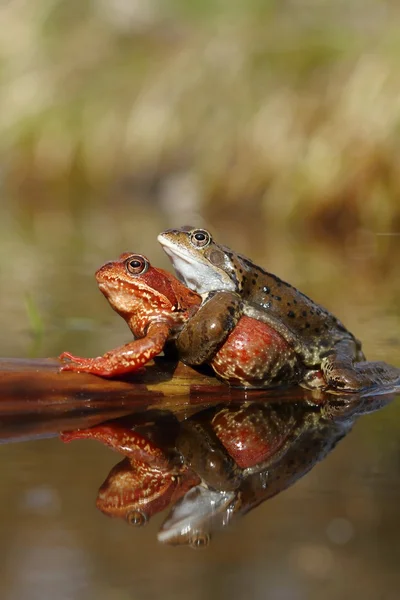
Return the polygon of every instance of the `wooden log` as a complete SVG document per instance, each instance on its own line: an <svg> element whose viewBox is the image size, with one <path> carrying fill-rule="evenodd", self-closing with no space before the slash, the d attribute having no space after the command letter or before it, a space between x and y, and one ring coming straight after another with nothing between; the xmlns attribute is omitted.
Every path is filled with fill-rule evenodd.
<svg viewBox="0 0 400 600"><path fill-rule="evenodd" d="M318 402L318 394L296 386L285 390L245 390L231 388L211 374L195 370L180 363L160 356L146 366L145 372L120 379L107 379L83 373L60 372L60 362L56 359L0 359L0 442L18 441L51 436L63 431L92 426L105 421L148 409L171 410L181 419L209 406L222 402L243 402L247 400L267 401Z"/></svg>

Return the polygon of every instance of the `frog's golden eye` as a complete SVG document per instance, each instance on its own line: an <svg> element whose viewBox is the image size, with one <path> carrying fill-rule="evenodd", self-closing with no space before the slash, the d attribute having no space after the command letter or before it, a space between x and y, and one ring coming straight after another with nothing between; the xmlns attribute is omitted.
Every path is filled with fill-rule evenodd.
<svg viewBox="0 0 400 600"><path fill-rule="evenodd" d="M212 240L211 236L208 231L207 231L203 229L194 229L190 234L190 242L196 247L203 248L210 244L211 240Z"/></svg>
<svg viewBox="0 0 400 600"><path fill-rule="evenodd" d="M129 512L128 512L126 516L126 520L128 524L136 527L141 527L147 523L147 518L146 514L138 510L133 510Z"/></svg>
<svg viewBox="0 0 400 600"><path fill-rule="evenodd" d="M196 549L203 548L208 546L210 542L210 535L206 533L198 533L191 538L189 542L189 546L194 549Z"/></svg>
<svg viewBox="0 0 400 600"><path fill-rule="evenodd" d="M145 257L141 255L131 255L126 261L126 268L129 273L133 275L139 275L143 274L147 271L149 267L149 263Z"/></svg>

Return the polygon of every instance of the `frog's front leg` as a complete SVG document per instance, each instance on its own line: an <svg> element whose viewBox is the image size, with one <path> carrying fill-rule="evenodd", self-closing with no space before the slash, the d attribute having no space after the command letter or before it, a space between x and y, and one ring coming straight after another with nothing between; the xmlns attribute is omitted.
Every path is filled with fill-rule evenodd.
<svg viewBox="0 0 400 600"><path fill-rule="evenodd" d="M358 362L354 362L356 355L356 344L351 340L343 340L336 344L332 352L321 361L321 367L326 383L329 387L336 388L348 392L360 392L373 387L392 386L400 385L400 369L383 362L372 362L366 361Z"/></svg>
<svg viewBox="0 0 400 600"><path fill-rule="evenodd" d="M61 440L67 443L77 439L94 439L127 457L131 462L135 462L139 461L155 468L166 470L170 468L170 461L161 449L150 441L149 439L138 433L120 425L110 423L83 429L60 433Z"/></svg>
<svg viewBox="0 0 400 600"><path fill-rule="evenodd" d="M195 315L190 318L177 338L176 343L180 359L185 363L191 365L200 365L211 359L236 325L242 315L243 309L243 304L239 295L229 291L221 291L210 293Z"/></svg>
<svg viewBox="0 0 400 600"><path fill-rule="evenodd" d="M102 356L95 358L84 358L75 356L67 352L62 353L59 357L60 360L68 359L71 361L62 366L60 370L65 371L85 372L105 377L113 377L137 371L151 359L161 352L170 334L170 327L165 323L156 323L150 325L144 338L138 339L110 351Z"/></svg>

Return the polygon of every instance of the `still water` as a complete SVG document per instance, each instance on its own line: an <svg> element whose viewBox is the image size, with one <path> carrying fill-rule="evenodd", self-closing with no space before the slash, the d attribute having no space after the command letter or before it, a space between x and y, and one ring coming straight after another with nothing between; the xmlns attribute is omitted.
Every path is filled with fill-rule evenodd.
<svg viewBox="0 0 400 600"><path fill-rule="evenodd" d="M94 508L98 488L116 461L116 455L97 443L84 440L65 445L57 439L47 439L2 446L1 529L2 564L1 596L8 599L39 598L152 598L162 594L167 597L309 598L324 593L328 598L349 597L361 593L366 598L396 598L399 581L398 505L400 500L399 467L398 405L394 401L379 413L362 417L353 430L324 461L291 488L260 506L225 530L215 534L209 547L202 550L164 546L157 541L157 533L163 519L158 515L141 530L130 527L122 520L108 518Z"/></svg>
<svg viewBox="0 0 400 600"><path fill-rule="evenodd" d="M98 489L120 457L96 441L78 440L66 445L56 437L1 445L0 532L1 565L0 596L6 600L66 599L191 598L269 598L273 599L352 598L356 595L368 600L397 598L400 581L399 505L400 499L400 407L398 397L377 411L359 417L353 428L330 454L290 488L267 501L213 536L207 549L174 548L159 542L156 537L166 515L157 515L142 529L133 528L120 519L111 519L99 512L95 505ZM2 259L1 289L9 292L0 299L2 329L1 352L2 356L55 356L65 349L93 357L129 339L126 328L105 304L97 290L92 273L100 264L125 250L145 252L159 265L169 268L155 242L156 233L170 223L147 222L143 211L141 223L132 216L132 228L105 224L106 214L90 214L97 224L97 233L88 227L85 234L64 222L62 214L48 212L37 219L31 231L24 233L12 217L3 232L3 257L13 255L13 262ZM293 240L249 244L245 252L294 283L337 314L364 341L367 357L400 365L399 314L395 304L398 282L390 278L383 287L376 274L365 276L363 256L357 265L335 252L317 255L313 248L296 246ZM235 244L235 230L225 236L226 243ZM372 297L364 292L372 287L381 291ZM270 252L284 246L287 254ZM109 237L97 235L108 227ZM352 284L338 287L338 281Z"/></svg>

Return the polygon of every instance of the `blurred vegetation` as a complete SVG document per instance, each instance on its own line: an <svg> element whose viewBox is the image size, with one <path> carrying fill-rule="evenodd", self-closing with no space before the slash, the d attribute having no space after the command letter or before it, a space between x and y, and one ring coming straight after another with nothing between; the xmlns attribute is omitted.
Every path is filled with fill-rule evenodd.
<svg viewBox="0 0 400 600"><path fill-rule="evenodd" d="M54 201L54 191L79 183L93 190L97 203L117 190L152 197L166 177L186 173L194 202L208 210L209 218L217 218L227 205L240 212L256 211L275 226L298 228L310 225L319 228L324 236L344 236L359 226L383 232L400 231L399 127L400 123L400 6L393 0L216 0L212 1L156 0L36 0L12 0L0 8L2 26L1 73L0 149L7 190Z"/></svg>
<svg viewBox="0 0 400 600"><path fill-rule="evenodd" d="M397 259L400 241L400 31L400 5L392 0L94 0L13 0L0 4L1 43L0 48L0 251L3 257L0 273L1 297L0 325L8 352L25 352L30 335L50 353L66 349L59 328L69 326L89 353L98 343L87 341L88 331L99 328L95 307L107 310L97 294L92 274L99 265L124 250L145 252L156 264L169 265L155 243L156 233L165 227L189 222L210 227L220 240L240 250L305 290L340 316L375 348L375 356L388 359L387 352L378 350L382 335L398 352L400 293ZM116 317L109 311L110 328L115 329Z"/></svg>

